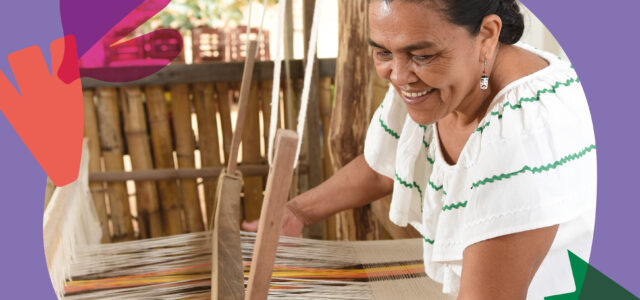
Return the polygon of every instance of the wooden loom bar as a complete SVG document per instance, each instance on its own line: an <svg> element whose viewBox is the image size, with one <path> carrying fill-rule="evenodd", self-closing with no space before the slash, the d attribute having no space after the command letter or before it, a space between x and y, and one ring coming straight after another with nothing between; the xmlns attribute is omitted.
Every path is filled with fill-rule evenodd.
<svg viewBox="0 0 640 300"><path fill-rule="evenodd" d="M212 249L211 300L228 300L244 298L244 281L240 235L240 193L243 185L242 174L237 171L237 163L238 149L243 135L249 99L249 90L252 85L252 74L257 48L257 41L249 40L247 46L244 71L241 87L238 112L235 130L233 134L230 153L226 168L221 175L218 182L218 189L213 230Z"/></svg>
<svg viewBox="0 0 640 300"><path fill-rule="evenodd" d="M220 167L222 164L220 160L219 143L217 123L216 115L217 111L214 94L213 83L208 84L200 83L194 85L194 102L197 116L198 130L199 134L198 147L200 151L201 161L202 167ZM203 178L207 224L212 224L213 213L215 210L216 187L217 183L215 178Z"/></svg>
<svg viewBox="0 0 640 300"><path fill-rule="evenodd" d="M149 170L153 168L146 117L143 100L143 93L139 87L125 87L121 89L122 95L122 108L124 123L124 129L133 170ZM162 225L162 219L159 206L156 183L153 181L136 181L136 201L138 212L138 221L140 238L158 237L164 235Z"/></svg>
<svg viewBox="0 0 640 300"><path fill-rule="evenodd" d="M295 132L288 130L279 130L275 142L275 151L273 165L268 176L263 205L253 255L246 296L246 300L258 300L267 299L277 247L283 220L284 206L288 198L289 189L292 181L293 169L297 147L298 137Z"/></svg>
<svg viewBox="0 0 640 300"><path fill-rule="evenodd" d="M148 116L151 135L154 163L154 168L175 168L173 153L173 141L169 121L169 115L163 87L156 85L145 87ZM162 217L162 226L166 235L173 235L183 233L180 201L177 182L174 178L167 180L157 181L158 194Z"/></svg>
<svg viewBox="0 0 640 300"><path fill-rule="evenodd" d="M173 173L195 168L195 158L194 154L195 148L195 142L194 135L191 123L191 107L189 99L189 88L187 84L177 84L171 86L171 98L173 125L175 136L177 158L178 170L172 169L165 170ZM196 177L188 178L174 177L180 181L182 205L184 210L186 229L187 232L196 232L204 230L204 225L198 193L197 186ZM158 169L154 170L157 174Z"/></svg>
<svg viewBox="0 0 640 300"><path fill-rule="evenodd" d="M89 172L97 172L101 171L101 155L100 142L97 117L93 99L95 94L93 90L83 90L84 114L84 136L88 138L89 158ZM94 205L102 230L101 243L109 243L111 240L109 230L105 194L106 190L103 183L90 183L89 185Z"/></svg>
<svg viewBox="0 0 640 300"><path fill-rule="evenodd" d="M84 68L81 71L83 75L82 82L83 88L109 87L134 86L175 84L182 83L236 82L242 81L244 62L213 62L215 63L187 64L173 64L165 67L149 76L142 79L130 82L105 82L91 78L91 74L96 74L103 78L109 74L120 74L129 70L136 70L148 68L158 69L156 67L148 67L144 66L128 67ZM273 61L260 61L256 63L253 73L253 79L259 81L273 79ZM320 77L333 77L335 74L336 59L319 59L319 66ZM304 74L303 64L301 60L291 60L291 78L296 79L302 78ZM281 77L285 77L284 71Z"/></svg>
<svg viewBox="0 0 640 300"><path fill-rule="evenodd" d="M118 96L115 88L97 88L98 101L96 103L99 125L100 143L106 171L124 171L123 152L123 142L121 133L119 109L118 106ZM124 182L107 183L107 193L109 200L110 215L112 223L113 234L112 241L116 242L133 239L133 230L130 210L126 186Z"/></svg>
<svg viewBox="0 0 640 300"><path fill-rule="evenodd" d="M198 169L190 168L170 169L136 170L128 172L122 171L110 171L89 173L89 182L120 182L130 180L156 180L179 179L186 179L207 178L218 177L221 173L222 167L207 167ZM241 165L236 169L248 176L266 176L268 173L268 166L261 164L253 165ZM300 172L307 172L309 167L305 165L299 165Z"/></svg>

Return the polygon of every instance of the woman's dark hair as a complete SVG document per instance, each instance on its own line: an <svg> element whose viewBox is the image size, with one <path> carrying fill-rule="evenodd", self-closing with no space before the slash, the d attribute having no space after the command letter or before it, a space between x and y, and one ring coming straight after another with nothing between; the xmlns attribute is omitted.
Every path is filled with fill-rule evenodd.
<svg viewBox="0 0 640 300"><path fill-rule="evenodd" d="M499 41L504 44L514 44L520 40L524 30L524 20L516 0L399 0L415 3L435 2L439 4L446 18L452 23L461 26L466 27L471 35L476 35L479 31L484 17L489 15L494 14L500 17L502 21L502 29L499 37ZM389 4L394 0L380 0Z"/></svg>

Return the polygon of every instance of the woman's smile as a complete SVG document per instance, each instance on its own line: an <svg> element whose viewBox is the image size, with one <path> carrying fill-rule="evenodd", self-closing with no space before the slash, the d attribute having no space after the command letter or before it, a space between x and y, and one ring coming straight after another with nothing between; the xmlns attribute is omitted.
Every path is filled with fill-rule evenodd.
<svg viewBox="0 0 640 300"><path fill-rule="evenodd" d="M431 88L426 90L408 91L400 90L400 93L406 105L418 105L426 101L431 98L431 96L437 91L435 88Z"/></svg>

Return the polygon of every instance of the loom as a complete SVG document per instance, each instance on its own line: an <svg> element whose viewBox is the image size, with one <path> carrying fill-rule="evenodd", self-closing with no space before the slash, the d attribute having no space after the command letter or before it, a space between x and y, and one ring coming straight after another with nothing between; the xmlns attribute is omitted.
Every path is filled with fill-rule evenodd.
<svg viewBox="0 0 640 300"><path fill-rule="evenodd" d="M211 231L183 234L166 237L101 245L96 238L101 229L93 208L88 187L87 171L88 153L85 142L79 179L72 184L56 189L44 217L45 254L54 287L60 299L239 299L238 294L228 293L227 288L235 279L227 280L228 270L241 269L240 288L244 294L243 284L247 286L247 299L303 299L453 299L452 295L442 295L442 286L426 276L422 259L422 241L418 239L379 241L337 242L285 237L279 237L279 222L264 221L258 234L233 232L234 226L218 227ZM304 127L309 88L309 76L313 63L311 58L307 63L297 134L290 131L275 133L275 121L271 122L268 160L272 166L270 178L291 177L292 168L300 150L299 138ZM275 219L283 210L283 201L269 205L269 199L285 198L289 184L276 184L269 180L262 214ZM220 247L229 247L226 239L234 240L238 235L241 266L234 266L221 256ZM317 39L318 1L316 5L309 57L315 57L315 44ZM229 203L223 195L219 202L216 225L226 216L220 212ZM277 55L274 86L279 86L281 58ZM278 96L274 87L272 119L277 111ZM242 85L244 90L251 79L249 75ZM247 66L255 56L248 54ZM256 41L251 41L249 49L254 48ZM268 222L272 229L264 230Z"/></svg>

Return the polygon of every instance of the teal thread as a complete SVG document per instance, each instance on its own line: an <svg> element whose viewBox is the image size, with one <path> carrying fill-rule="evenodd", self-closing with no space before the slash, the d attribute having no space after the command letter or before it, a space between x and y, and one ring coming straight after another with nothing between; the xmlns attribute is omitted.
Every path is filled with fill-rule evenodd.
<svg viewBox="0 0 640 300"><path fill-rule="evenodd" d="M400 135L391 129L386 125L382 119L382 117L380 114L379 118L379 122L381 126L384 130L386 132L396 139L400 139ZM384 107L381 103L380 108L381 109L385 108Z"/></svg>
<svg viewBox="0 0 640 300"><path fill-rule="evenodd" d="M443 187L443 185L438 186L434 184L430 179L428 182L429 186L430 186L436 191L440 191Z"/></svg>
<svg viewBox="0 0 640 300"><path fill-rule="evenodd" d="M503 105L503 109L508 108L514 110L522 108L522 102L535 102L540 101L540 95L547 93L556 93L557 89L562 86L568 87L574 83L579 83L581 79L577 78L570 78L563 82L559 81L552 85L551 88L547 88L540 90L536 91L536 96L532 97L524 97L520 98L516 104L512 104L508 102ZM490 124L490 122L486 122L486 123L478 127L475 131L482 133ZM489 114L496 117L496 114L500 120L502 118L502 114L498 111L494 111Z"/></svg>
<svg viewBox="0 0 640 300"><path fill-rule="evenodd" d="M465 202L460 202L448 205L443 206L442 209L443 212L447 210L451 210L456 209L463 208L467 206L468 201L463 201Z"/></svg>
<svg viewBox="0 0 640 300"><path fill-rule="evenodd" d="M551 170L563 165L568 162L574 160L581 158L589 152L595 149L595 145L591 145L586 147L582 150L576 153L568 155L552 163L532 168L526 165L521 169L517 171L509 173L491 176L473 183L471 189L476 188L481 185L484 185L505 179L524 173L528 171L533 174L540 173Z"/></svg>
<svg viewBox="0 0 640 300"><path fill-rule="evenodd" d="M410 189L413 188L417 189L419 193L421 202L422 204L423 194L422 190L420 187L415 181L411 183L408 182L401 179L397 173L396 171L395 176L396 180L402 185Z"/></svg>
<svg viewBox="0 0 640 300"><path fill-rule="evenodd" d="M433 245L435 241L431 239L429 239L423 236L423 239L425 242L430 244Z"/></svg>

